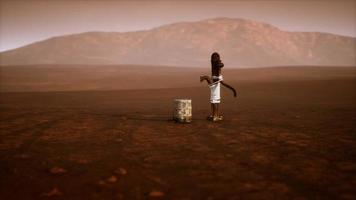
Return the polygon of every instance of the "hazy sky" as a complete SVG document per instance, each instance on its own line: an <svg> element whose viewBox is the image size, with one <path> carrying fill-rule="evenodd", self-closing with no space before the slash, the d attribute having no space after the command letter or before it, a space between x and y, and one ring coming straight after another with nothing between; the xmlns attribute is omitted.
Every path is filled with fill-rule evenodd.
<svg viewBox="0 0 356 200"><path fill-rule="evenodd" d="M182 21L195 21L203 19L219 17L244 18L266 22L288 31L310 31L327 32L356 37L356 0L242 0L238 1L228 0L210 0L206 1L198 0L193 1L185 0L173 0L169 1L157 0L122 1L104 0L1 0L0 39L0 51L16 48L33 42L60 35L90 31L116 31L123 32L135 30L149 29L161 25Z"/></svg>

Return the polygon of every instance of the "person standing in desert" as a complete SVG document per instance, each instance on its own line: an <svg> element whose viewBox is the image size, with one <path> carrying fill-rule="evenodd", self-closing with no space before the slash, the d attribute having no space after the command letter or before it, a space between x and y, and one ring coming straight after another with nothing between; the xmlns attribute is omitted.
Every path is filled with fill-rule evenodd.
<svg viewBox="0 0 356 200"><path fill-rule="evenodd" d="M221 70L224 66L224 65L221 60L220 57L219 53L215 52L211 55L211 77L207 76L201 76L200 79L201 82L205 80L208 82L210 90L211 115L209 117L208 115L208 120L214 121L220 121L224 118L219 114L219 107L221 99L220 92L220 88L221 84L228 88L232 90L234 94L234 97L236 97L236 91L234 88L227 84L223 82L222 70Z"/></svg>

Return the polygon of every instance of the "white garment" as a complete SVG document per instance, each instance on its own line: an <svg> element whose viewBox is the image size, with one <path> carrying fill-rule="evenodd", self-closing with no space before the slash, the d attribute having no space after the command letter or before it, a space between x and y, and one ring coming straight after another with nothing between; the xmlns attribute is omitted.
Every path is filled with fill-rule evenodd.
<svg viewBox="0 0 356 200"><path fill-rule="evenodd" d="M209 86L210 88L211 93L210 100L211 103L220 103L220 82L213 84Z"/></svg>
<svg viewBox="0 0 356 200"><path fill-rule="evenodd" d="M221 75L217 76L212 76L212 79L219 79L219 81L222 81L223 80L223 76Z"/></svg>

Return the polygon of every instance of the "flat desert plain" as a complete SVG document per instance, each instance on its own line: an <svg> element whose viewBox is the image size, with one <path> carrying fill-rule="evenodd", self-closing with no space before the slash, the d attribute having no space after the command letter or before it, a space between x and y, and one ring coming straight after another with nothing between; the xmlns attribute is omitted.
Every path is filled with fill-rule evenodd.
<svg viewBox="0 0 356 200"><path fill-rule="evenodd" d="M216 124L205 120L210 111L209 92L206 83L199 83L199 75L209 74L209 68L189 68L141 66L1 66L0 103L1 114L0 151L0 199L294 199L356 199L356 67L285 67L242 69L223 69L224 79L238 90L238 98L233 98L229 90L223 88L221 110L225 120ZM193 121L189 124L178 124L171 121L174 98L191 98L193 106Z"/></svg>

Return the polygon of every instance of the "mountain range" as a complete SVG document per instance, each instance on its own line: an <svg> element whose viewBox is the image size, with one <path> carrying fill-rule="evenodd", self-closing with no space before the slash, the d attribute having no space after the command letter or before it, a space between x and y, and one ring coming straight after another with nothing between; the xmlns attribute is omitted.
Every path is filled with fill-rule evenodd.
<svg viewBox="0 0 356 200"><path fill-rule="evenodd" d="M0 53L0 65L32 65L47 64L70 65L101 65L124 64L179 66L196 66L201 67L209 65L210 56L213 51L219 52L225 65L232 67L309 65L330 66L356 66L356 38L326 33L314 32L287 32L266 23L242 19L216 18L193 22L183 22L166 25L148 30L131 32L90 32L54 37L18 48Z"/></svg>

